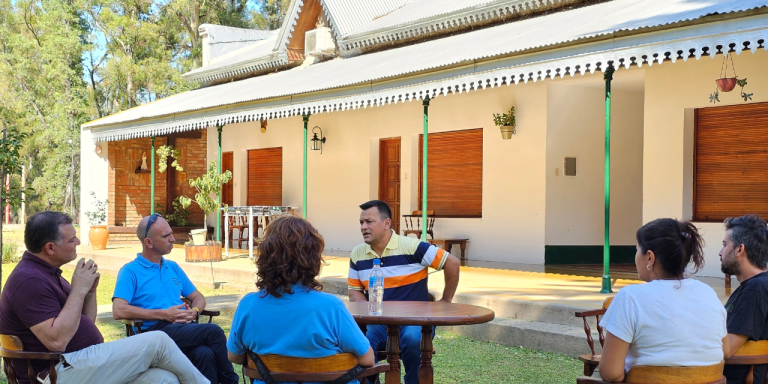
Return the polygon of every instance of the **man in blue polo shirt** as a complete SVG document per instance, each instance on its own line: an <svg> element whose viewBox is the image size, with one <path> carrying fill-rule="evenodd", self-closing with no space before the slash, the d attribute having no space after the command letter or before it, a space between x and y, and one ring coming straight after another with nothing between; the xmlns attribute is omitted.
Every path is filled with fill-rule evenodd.
<svg viewBox="0 0 768 384"><path fill-rule="evenodd" d="M199 292L180 267L175 262L162 258L172 251L175 240L169 223L156 213L141 220L137 229L137 236L141 240L143 249L136 259L122 267L118 274L113 300L113 315L115 319L143 319L148 331L163 331L173 339L181 350L211 383L232 384L238 383L238 378L227 356L226 337L220 326L213 324L197 324L197 314L204 309L206 302L204 296ZM189 299L192 303L192 308L182 302L181 297Z"/></svg>

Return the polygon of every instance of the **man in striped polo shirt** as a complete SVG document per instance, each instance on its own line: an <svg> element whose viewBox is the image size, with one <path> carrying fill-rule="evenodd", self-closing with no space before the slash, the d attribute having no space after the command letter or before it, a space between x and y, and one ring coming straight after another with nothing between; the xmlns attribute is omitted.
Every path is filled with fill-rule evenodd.
<svg viewBox="0 0 768 384"><path fill-rule="evenodd" d="M454 256L444 250L414 238L398 235L391 229L392 219L391 209L384 201L372 200L361 205L360 225L365 244L358 245L351 253L348 287L350 301L367 301L368 278L373 267L373 259L380 258L384 277L384 301L429 301L427 281L429 267L444 271L445 287L440 301L451 302L459 282L460 261ZM419 378L421 326L402 326L400 330L400 339L401 355L406 371L405 384L418 384ZM385 350L387 336L386 327L382 325L368 325L366 334L374 350Z"/></svg>

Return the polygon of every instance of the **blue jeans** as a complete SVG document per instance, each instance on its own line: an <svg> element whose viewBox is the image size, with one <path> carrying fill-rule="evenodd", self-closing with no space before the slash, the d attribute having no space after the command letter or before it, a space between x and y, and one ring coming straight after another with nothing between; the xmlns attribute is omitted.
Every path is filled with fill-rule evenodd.
<svg viewBox="0 0 768 384"><path fill-rule="evenodd" d="M400 326L400 357L403 362L406 374L405 373L404 384L419 384L419 369L421 361L421 326ZM368 325L366 335L374 351L381 351L386 350L387 330L386 326L382 325ZM435 327L432 327L432 336L434 339L435 331Z"/></svg>

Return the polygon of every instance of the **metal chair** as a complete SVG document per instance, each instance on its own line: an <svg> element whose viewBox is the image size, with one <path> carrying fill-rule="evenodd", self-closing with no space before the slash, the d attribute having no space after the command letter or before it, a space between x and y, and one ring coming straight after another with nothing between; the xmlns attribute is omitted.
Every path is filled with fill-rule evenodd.
<svg viewBox="0 0 768 384"><path fill-rule="evenodd" d="M358 359L352 353L343 353L321 358L302 358L277 355L260 355L259 357L273 378L279 382L296 382L300 384L304 382L329 381L336 379L358 364ZM256 380L264 380L249 355L246 363L243 367L243 376L249 378L251 384ZM388 363L384 362L365 368L358 378L362 378L388 371L390 367Z"/></svg>
<svg viewBox="0 0 768 384"><path fill-rule="evenodd" d="M11 359L23 359L27 361L28 366L27 375L31 383L37 382L37 375L41 372L35 372L32 363L33 360L49 360L49 366L48 370L51 384L56 384L57 377L55 367L59 363L62 354L58 352L25 352L21 341L17 336L5 335L0 335L0 357L2 357L5 375L8 379L8 384L19 384L18 375L15 369L11 363Z"/></svg>

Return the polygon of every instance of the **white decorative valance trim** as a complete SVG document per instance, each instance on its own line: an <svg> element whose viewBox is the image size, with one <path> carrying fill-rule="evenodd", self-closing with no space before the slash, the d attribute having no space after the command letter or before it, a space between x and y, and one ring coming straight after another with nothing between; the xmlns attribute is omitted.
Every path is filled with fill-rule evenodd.
<svg viewBox="0 0 768 384"><path fill-rule="evenodd" d="M694 37L690 37L690 31L682 32L667 31L664 35L640 35L622 39L623 47L617 47L619 41L613 40L530 55L476 64L473 73L453 76L448 73L444 79L419 82L418 78L407 79L386 89L365 91L351 96L335 97L331 95L317 100L293 102L293 97L284 104L259 107L257 101L250 110L239 105L236 110L212 113L205 110L151 119L150 122L129 122L104 128L92 128L93 141L98 142L123 140L141 137L166 135L171 133L236 123L283 118L301 115L353 110L415 100L433 99L443 95L467 92L513 84L532 82L602 71L610 62L618 69L635 65L639 67L694 58L698 60L703 56L715 57L719 53L726 52L732 49L737 55L748 49L753 53L759 49L768 50L768 27L760 17L751 24L761 26L750 29L743 19L738 24L746 29L736 32ZM641 40L661 39L661 36L673 37L677 32L681 38L655 42L642 42ZM312 95L302 95L305 100Z"/></svg>

